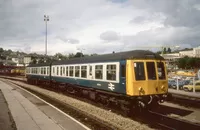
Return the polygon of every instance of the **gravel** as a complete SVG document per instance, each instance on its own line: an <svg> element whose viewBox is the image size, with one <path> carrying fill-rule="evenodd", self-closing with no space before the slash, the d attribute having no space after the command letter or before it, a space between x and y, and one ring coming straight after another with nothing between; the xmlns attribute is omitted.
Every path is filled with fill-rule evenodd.
<svg viewBox="0 0 200 130"><path fill-rule="evenodd" d="M16 83L23 86L24 87L32 90L47 96L54 99L58 100L72 107L73 107L86 114L96 118L98 120L105 122L110 125L118 129L123 130L142 130L153 129L148 126L148 125L137 122L129 118L127 118L112 112L113 111L108 111L103 109L79 100L66 96L65 95L54 92L41 88L37 87L33 85L29 85L18 81L13 81L11 82Z"/></svg>

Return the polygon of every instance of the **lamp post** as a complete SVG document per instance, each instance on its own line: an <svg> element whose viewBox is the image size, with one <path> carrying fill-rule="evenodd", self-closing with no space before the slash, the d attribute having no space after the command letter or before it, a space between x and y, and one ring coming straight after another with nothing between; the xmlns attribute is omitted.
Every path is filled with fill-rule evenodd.
<svg viewBox="0 0 200 130"><path fill-rule="evenodd" d="M49 16L48 15L44 15L44 19L46 26L46 31L45 44L45 55L47 55L47 23L49 20Z"/></svg>

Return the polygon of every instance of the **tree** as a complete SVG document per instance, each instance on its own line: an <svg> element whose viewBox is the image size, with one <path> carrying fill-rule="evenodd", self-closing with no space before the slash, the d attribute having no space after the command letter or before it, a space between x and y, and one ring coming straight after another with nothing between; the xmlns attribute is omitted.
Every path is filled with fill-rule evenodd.
<svg viewBox="0 0 200 130"><path fill-rule="evenodd" d="M171 48L168 48L167 51L167 53L171 53Z"/></svg>
<svg viewBox="0 0 200 130"><path fill-rule="evenodd" d="M79 52L77 52L74 57L84 57L83 53Z"/></svg>
<svg viewBox="0 0 200 130"><path fill-rule="evenodd" d="M166 54L166 48L163 49L163 54Z"/></svg>

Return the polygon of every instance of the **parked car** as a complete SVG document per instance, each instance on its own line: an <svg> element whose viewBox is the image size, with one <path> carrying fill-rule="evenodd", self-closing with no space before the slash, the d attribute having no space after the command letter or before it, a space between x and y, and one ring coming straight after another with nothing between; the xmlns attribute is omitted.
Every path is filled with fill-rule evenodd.
<svg viewBox="0 0 200 130"><path fill-rule="evenodd" d="M193 82L191 82L187 85L184 85L183 88L185 91L193 91ZM196 81L194 85L195 91L200 91L200 81Z"/></svg>

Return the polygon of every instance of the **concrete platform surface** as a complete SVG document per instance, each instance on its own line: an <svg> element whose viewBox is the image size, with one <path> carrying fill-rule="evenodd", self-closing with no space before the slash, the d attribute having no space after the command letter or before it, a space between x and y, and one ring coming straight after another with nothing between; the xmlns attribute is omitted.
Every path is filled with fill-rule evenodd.
<svg viewBox="0 0 200 130"><path fill-rule="evenodd" d="M1 81L0 82L0 88L8 104L8 107L15 122L17 129L18 130L76 130L84 130L89 129L80 123L73 120L69 117L68 117L54 108L45 103L41 101L37 98L27 92L24 91L14 86L11 86Z"/></svg>
<svg viewBox="0 0 200 130"><path fill-rule="evenodd" d="M171 95L172 93L172 97L174 95L175 96L179 96L183 98L189 99L189 98L193 99L200 100L200 93L198 92L188 92L181 90L168 89L168 91Z"/></svg>

